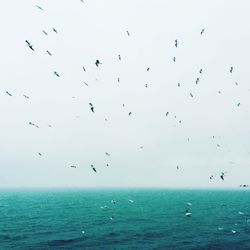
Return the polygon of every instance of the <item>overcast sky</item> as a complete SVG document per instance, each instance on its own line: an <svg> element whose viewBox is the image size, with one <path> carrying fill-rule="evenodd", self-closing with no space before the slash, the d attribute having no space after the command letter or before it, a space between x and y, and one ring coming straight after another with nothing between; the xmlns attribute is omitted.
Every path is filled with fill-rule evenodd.
<svg viewBox="0 0 250 250"><path fill-rule="evenodd" d="M64 1L60 0L20 1L3 2L0 11L1 35L0 57L1 69L0 102L1 117L0 128L0 187L77 187L110 187L114 186L145 187L235 187L241 184L250 184L250 113L249 51L250 37L249 28L250 18L248 1L205 1L125 0L85 0L82 4L80 0ZM33 45L34 52L25 44L26 39ZM220 180L220 172L226 172L225 181ZM90 111L89 102L95 106L95 114ZM103 62L98 68L95 64L96 58ZM91 164L95 166L97 173L92 171ZM39 128L32 126L29 122L37 124ZM56 70L61 77L53 75ZM52 56L47 55L46 50L50 51ZM36 4L45 10L37 9ZM53 27L57 29L57 34L53 31ZM174 46L178 39L178 48ZM201 80L196 84L197 76ZM120 53L121 61L117 58ZM76 169L69 166L76 165Z"/></svg>

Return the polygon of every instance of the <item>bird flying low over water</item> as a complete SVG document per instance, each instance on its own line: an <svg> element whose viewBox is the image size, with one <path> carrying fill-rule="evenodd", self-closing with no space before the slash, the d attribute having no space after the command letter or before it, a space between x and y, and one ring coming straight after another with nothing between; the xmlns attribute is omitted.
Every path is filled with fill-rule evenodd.
<svg viewBox="0 0 250 250"><path fill-rule="evenodd" d="M104 153L108 156L110 156L110 153L106 152Z"/></svg>
<svg viewBox="0 0 250 250"><path fill-rule="evenodd" d="M196 84L198 84L199 80L200 82L199 76L196 80Z"/></svg>
<svg viewBox="0 0 250 250"><path fill-rule="evenodd" d="M193 98L193 94L191 93L190 92L190 96Z"/></svg>
<svg viewBox="0 0 250 250"><path fill-rule="evenodd" d="M39 152L38 155L41 156L43 155Z"/></svg>
<svg viewBox="0 0 250 250"><path fill-rule="evenodd" d="M187 210L186 210L185 214L187 217L191 217L192 213Z"/></svg>
<svg viewBox="0 0 250 250"><path fill-rule="evenodd" d="M33 47L28 40L25 40L26 43L29 48L34 51L34 48Z"/></svg>
<svg viewBox="0 0 250 250"><path fill-rule="evenodd" d="M240 102L236 105L239 107L240 106Z"/></svg>
<svg viewBox="0 0 250 250"><path fill-rule="evenodd" d="M176 62L176 57L173 57L173 61Z"/></svg>
<svg viewBox="0 0 250 250"><path fill-rule="evenodd" d="M200 75L201 74L203 70L201 68L199 71Z"/></svg>
<svg viewBox="0 0 250 250"><path fill-rule="evenodd" d="M119 53L118 58L120 61L121 59L121 55Z"/></svg>
<svg viewBox="0 0 250 250"><path fill-rule="evenodd" d="M56 33L58 33L58 31L54 28L51 29Z"/></svg>
<svg viewBox="0 0 250 250"><path fill-rule="evenodd" d="M52 55L47 49L46 53L47 51L48 55L52 56Z"/></svg>
<svg viewBox="0 0 250 250"><path fill-rule="evenodd" d="M83 65L83 69L86 73L86 70L84 66Z"/></svg>
<svg viewBox="0 0 250 250"><path fill-rule="evenodd" d="M233 71L233 67L230 68L230 73L234 72Z"/></svg>
<svg viewBox="0 0 250 250"><path fill-rule="evenodd" d="M91 111L94 113L94 107L92 103L89 103Z"/></svg>
<svg viewBox="0 0 250 250"><path fill-rule="evenodd" d="M130 34L128 30L126 31L128 36L130 36Z"/></svg>
<svg viewBox="0 0 250 250"><path fill-rule="evenodd" d="M224 178L225 174L223 171L220 176L220 177L224 182Z"/></svg>
<svg viewBox="0 0 250 250"><path fill-rule="evenodd" d="M151 69L148 67L147 70L148 71Z"/></svg>
<svg viewBox="0 0 250 250"><path fill-rule="evenodd" d="M212 174L209 178L211 181L213 179L213 175Z"/></svg>
<svg viewBox="0 0 250 250"><path fill-rule="evenodd" d="M177 49L178 43L177 38L175 41L175 46Z"/></svg>
<svg viewBox="0 0 250 250"><path fill-rule="evenodd" d="M127 115L131 116L132 112L128 112L130 113Z"/></svg>
<svg viewBox="0 0 250 250"><path fill-rule="evenodd" d="M95 62L95 64L98 68L99 64L103 64L97 59Z"/></svg>
<svg viewBox="0 0 250 250"><path fill-rule="evenodd" d="M169 114L169 112L165 112L167 113L164 115L168 116Z"/></svg>
<svg viewBox="0 0 250 250"><path fill-rule="evenodd" d="M74 165L69 166L72 168L76 168L76 166Z"/></svg>
<svg viewBox="0 0 250 250"><path fill-rule="evenodd" d="M26 99L30 99L28 98L30 97L24 94L23 95Z"/></svg>
<svg viewBox="0 0 250 250"><path fill-rule="evenodd" d="M94 172L98 172L97 171L94 166L94 165L91 164L91 167Z"/></svg>
<svg viewBox="0 0 250 250"><path fill-rule="evenodd" d="M205 29L202 29L200 33L202 35L204 33Z"/></svg>
<svg viewBox="0 0 250 250"><path fill-rule="evenodd" d="M10 96L12 96L12 94L10 94L7 90L6 93L7 94Z"/></svg>

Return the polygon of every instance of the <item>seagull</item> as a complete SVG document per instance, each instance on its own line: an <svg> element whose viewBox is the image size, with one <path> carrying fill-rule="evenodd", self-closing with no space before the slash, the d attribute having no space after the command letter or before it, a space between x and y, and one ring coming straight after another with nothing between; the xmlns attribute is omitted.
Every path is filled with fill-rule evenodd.
<svg viewBox="0 0 250 250"><path fill-rule="evenodd" d="M127 115L131 116L132 112L128 112L130 113Z"/></svg>
<svg viewBox="0 0 250 250"><path fill-rule="evenodd" d="M83 65L83 69L86 73L86 70L84 66Z"/></svg>
<svg viewBox="0 0 250 250"><path fill-rule="evenodd" d="M212 175L208 178L210 178L211 181L213 179L213 175Z"/></svg>
<svg viewBox="0 0 250 250"><path fill-rule="evenodd" d="M187 210L186 210L185 214L187 217L191 217L192 213Z"/></svg>
<svg viewBox="0 0 250 250"><path fill-rule="evenodd" d="M108 156L110 156L110 153L106 152L104 153Z"/></svg>
<svg viewBox="0 0 250 250"><path fill-rule="evenodd" d="M27 95L23 94L23 95L26 99L30 99L29 98Z"/></svg>
<svg viewBox="0 0 250 250"><path fill-rule="evenodd" d="M230 73L234 72L233 71L233 67L230 68Z"/></svg>
<svg viewBox="0 0 250 250"><path fill-rule="evenodd" d="M244 213L240 211L238 213L239 215L243 215Z"/></svg>
<svg viewBox="0 0 250 250"><path fill-rule="evenodd" d="M74 165L69 166L72 168L76 168L76 166Z"/></svg>
<svg viewBox="0 0 250 250"><path fill-rule="evenodd" d="M48 36L48 33L44 30L42 30L43 33Z"/></svg>
<svg viewBox="0 0 250 250"><path fill-rule="evenodd" d="M89 103L91 111L94 113L94 107L92 103Z"/></svg>
<svg viewBox="0 0 250 250"><path fill-rule="evenodd" d="M199 72L201 75L203 70L201 69L200 69Z"/></svg>
<svg viewBox="0 0 250 250"><path fill-rule="evenodd" d="M128 30L126 31L128 36L130 36L130 34Z"/></svg>
<svg viewBox="0 0 250 250"><path fill-rule="evenodd" d="M106 164L107 168L109 165L110 164Z"/></svg>
<svg viewBox="0 0 250 250"><path fill-rule="evenodd" d="M145 88L148 88L148 84L145 84Z"/></svg>
<svg viewBox="0 0 250 250"><path fill-rule="evenodd" d="M52 125L48 124L48 127L52 128Z"/></svg>
<svg viewBox="0 0 250 250"><path fill-rule="evenodd" d="M176 62L176 57L173 57L173 61Z"/></svg>
<svg viewBox="0 0 250 250"><path fill-rule="evenodd" d="M178 43L177 38L175 41L175 46L177 49Z"/></svg>
<svg viewBox="0 0 250 250"><path fill-rule="evenodd" d="M179 169L179 165L177 165L176 168Z"/></svg>
<svg viewBox="0 0 250 250"><path fill-rule="evenodd" d="M205 29L202 29L200 33L202 35L204 33Z"/></svg>
<svg viewBox="0 0 250 250"><path fill-rule="evenodd" d="M92 164L91 166L92 170L95 172L97 172L94 166Z"/></svg>
<svg viewBox="0 0 250 250"><path fill-rule="evenodd" d="M87 86L90 86L85 82L83 83Z"/></svg>
<svg viewBox="0 0 250 250"><path fill-rule="evenodd" d="M148 71L151 69L148 67L147 70Z"/></svg>
<svg viewBox="0 0 250 250"><path fill-rule="evenodd" d="M117 81L120 82L120 78L118 76Z"/></svg>
<svg viewBox="0 0 250 250"><path fill-rule="evenodd" d="M34 48L33 47L28 40L25 40L25 42L26 42L28 47L32 50L34 51Z"/></svg>
<svg viewBox="0 0 250 250"><path fill-rule="evenodd" d="M82 234L85 234L85 231L82 231Z"/></svg>
<svg viewBox="0 0 250 250"><path fill-rule="evenodd" d="M54 73L57 77L61 77L59 75L55 70Z"/></svg>
<svg viewBox="0 0 250 250"><path fill-rule="evenodd" d="M114 216L112 216L111 215L110 220L113 220L114 218Z"/></svg>
<svg viewBox="0 0 250 250"><path fill-rule="evenodd" d="M10 96L12 96L12 94L10 94L7 90L6 93L7 94Z"/></svg>
<svg viewBox="0 0 250 250"><path fill-rule="evenodd" d="M48 55L52 56L52 55L47 49L46 53L47 51Z"/></svg>
<svg viewBox="0 0 250 250"><path fill-rule="evenodd" d="M240 102L236 105L239 107L240 106Z"/></svg>
<svg viewBox="0 0 250 250"><path fill-rule="evenodd" d="M236 85L238 86L238 83L236 81L235 84Z"/></svg>
<svg viewBox="0 0 250 250"><path fill-rule="evenodd" d="M118 58L120 61L121 59L121 55L119 53Z"/></svg>
<svg viewBox="0 0 250 250"><path fill-rule="evenodd" d="M130 204L131 203L133 203L135 202L131 199L129 199Z"/></svg>
<svg viewBox="0 0 250 250"><path fill-rule="evenodd" d="M43 155L39 152L38 155L41 156Z"/></svg>
<svg viewBox="0 0 250 250"><path fill-rule="evenodd" d="M231 231L234 235L236 232L235 230L231 230Z"/></svg>
<svg viewBox="0 0 250 250"><path fill-rule="evenodd" d="M99 64L103 64L97 59L95 63L95 64L98 68Z"/></svg>
<svg viewBox="0 0 250 250"><path fill-rule="evenodd" d="M192 206L192 203L188 202L187 205Z"/></svg>
<svg viewBox="0 0 250 250"><path fill-rule="evenodd" d="M58 33L58 31L54 28L51 29L56 33Z"/></svg>
<svg viewBox="0 0 250 250"><path fill-rule="evenodd" d="M169 114L169 112L165 112L167 113L164 115L168 116Z"/></svg>
<svg viewBox="0 0 250 250"><path fill-rule="evenodd" d="M36 5L35 5L37 8L43 11L45 10L40 6Z"/></svg>
<svg viewBox="0 0 250 250"><path fill-rule="evenodd" d="M191 93L190 92L190 96L193 98L193 94Z"/></svg>
<svg viewBox="0 0 250 250"><path fill-rule="evenodd" d="M196 79L196 83L197 85L200 79L199 78L199 77Z"/></svg>
<svg viewBox="0 0 250 250"><path fill-rule="evenodd" d="M35 127L39 128L39 126L31 122L29 122L29 125L35 126Z"/></svg>
<svg viewBox="0 0 250 250"><path fill-rule="evenodd" d="M180 83L178 83L178 87L180 87Z"/></svg>

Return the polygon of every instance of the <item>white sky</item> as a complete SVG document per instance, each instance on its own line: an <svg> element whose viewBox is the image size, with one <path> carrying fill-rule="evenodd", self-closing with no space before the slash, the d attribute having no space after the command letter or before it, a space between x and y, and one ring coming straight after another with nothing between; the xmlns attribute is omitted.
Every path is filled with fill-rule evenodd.
<svg viewBox="0 0 250 250"><path fill-rule="evenodd" d="M249 1L207 1L123 0L85 0L83 4L80 0L64 1L60 0L20 1L3 2L0 11L1 35L1 51L0 64L1 68L0 101L1 120L0 127L0 187L55 186L72 187L76 186L107 187L114 186L147 187L234 187L243 184L250 184L250 117L249 48L250 40L249 25L250 21L249 8ZM26 38L33 46L35 51L30 50L25 43ZM221 171L227 171L225 181L220 180ZM89 102L94 103L95 115L90 111ZM97 68L94 63L97 58L103 63ZM29 121L39 125L39 129L29 125ZM97 174L91 170L91 163L97 168ZM178 49L174 45L175 38L179 40ZM36 4L43 7L44 12L35 7ZM58 30L58 35L52 31L52 26ZM200 76L200 81L197 86L194 81ZM60 74L59 78L54 75L54 70ZM231 66L235 67L233 73L229 72ZM52 53L52 58L47 54L46 49ZM43 34L42 30L48 31L48 36ZM31 99L24 99L23 94L27 95ZM209 175L214 175L214 180L210 180ZM69 167L76 164L76 170ZM111 156L106 156L104 152L109 152ZM204 27L205 33L199 35ZM6 95L7 90L13 97ZM127 36L126 29L132 36ZM177 62L172 62L175 55ZM117 59L120 53L122 60ZM85 73L81 67L87 68ZM199 74L200 67L204 71ZM120 84L116 81L120 76ZM195 98L189 97L191 92Z"/></svg>

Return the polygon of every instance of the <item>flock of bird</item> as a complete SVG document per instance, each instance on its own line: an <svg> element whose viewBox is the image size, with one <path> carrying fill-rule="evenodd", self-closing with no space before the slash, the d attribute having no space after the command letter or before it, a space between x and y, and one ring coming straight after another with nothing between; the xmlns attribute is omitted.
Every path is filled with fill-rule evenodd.
<svg viewBox="0 0 250 250"><path fill-rule="evenodd" d="M35 46L33 46L31 42L29 40L25 40L27 47L35 53L36 51ZM223 181L224 181L226 176L227 171L222 171L219 177ZM100 59L96 59L94 63L96 67L101 67L102 63ZM89 108L92 113L95 113L95 106L93 103L89 103ZM180 42L176 38L173 45L177 50L180 45ZM35 122L29 122L29 125L34 127L39 128L39 125L34 123ZM90 166L93 172L97 173L97 171L96 167L92 164ZM198 85L200 82L200 77L199 75L195 80L195 84ZM231 66L228 73L232 74L235 67ZM43 7L36 5L35 5L39 10L44 11L45 11ZM52 27L52 31L57 34L58 34L58 30L56 28ZM48 32L42 29L42 33L46 36L48 36ZM53 72L56 77L60 77L60 74L56 71ZM200 31L200 35L203 36L205 32L204 28ZM46 50L46 53L50 56L52 56L53 52L52 54L49 50ZM14 96L8 91L6 91L6 94L11 97ZM209 176L210 181L214 178L214 174L213 174ZM126 29L126 33L129 37L131 36L130 32ZM201 68L200 67L199 73L200 75L203 73L203 69ZM166 117L168 117L170 113L168 110L165 114ZM118 54L118 59L122 61L122 58L120 54ZM194 99L194 94L190 92L190 97ZM23 97L27 99L31 98L30 97L24 94ZM248 185L244 184L239 186L241 187L248 187ZM73 168L77 168L76 164L69 167ZM107 152L106 151L106 156L111 156L111 154ZM150 71L150 67L146 67L146 71ZM181 166L177 165L176 169L179 170ZM131 111L127 114L130 116L132 115L132 111ZM173 61L176 62L176 57L173 57ZM117 81L120 82L120 78L118 76ZM182 87L180 83L178 83L178 87ZM83 70L86 71L86 69L83 65ZM148 88L148 84L145 84L145 87ZM83 83L87 86L89 85L85 82ZM182 119L177 122L182 123ZM39 151L39 156L43 156L42 155ZM240 105L240 101L237 105L239 107ZM220 147L220 144L217 144L217 147ZM49 124L48 125L49 127L53 127ZM110 164L106 164L107 167ZM238 85L237 81L235 84ZM124 108L125 104L123 104ZM142 150L143 146L141 146ZM189 137L188 140L189 142Z"/></svg>

